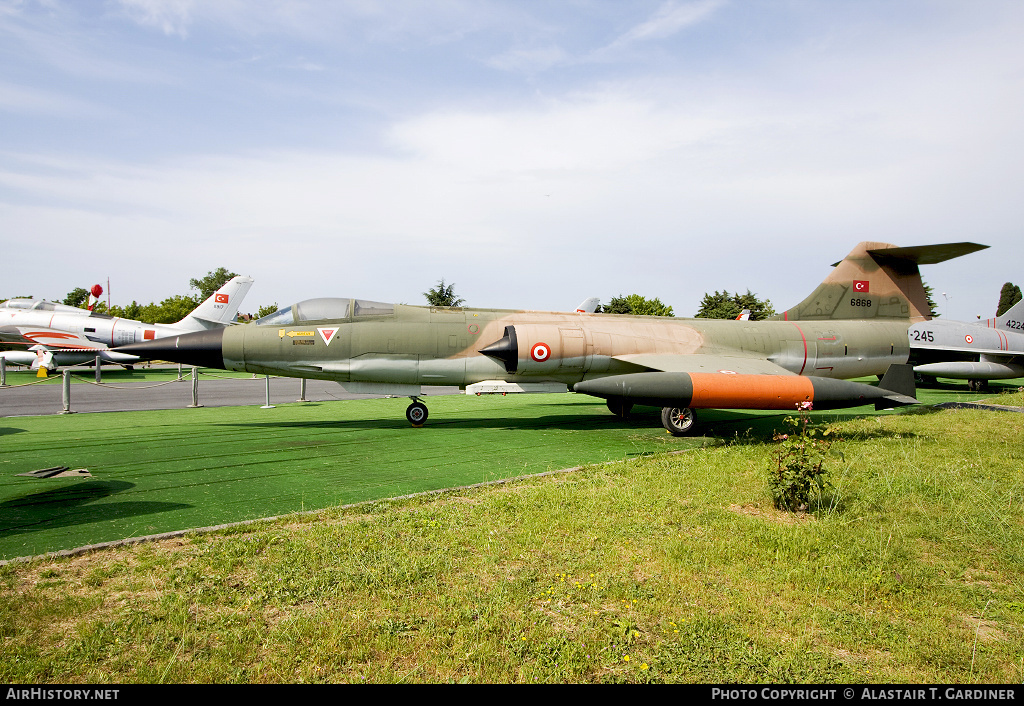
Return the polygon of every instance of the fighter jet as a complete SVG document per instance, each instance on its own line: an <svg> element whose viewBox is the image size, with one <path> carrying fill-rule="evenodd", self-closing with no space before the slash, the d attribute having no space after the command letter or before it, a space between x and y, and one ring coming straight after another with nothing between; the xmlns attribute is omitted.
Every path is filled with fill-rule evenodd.
<svg viewBox="0 0 1024 706"><path fill-rule="evenodd" d="M911 355L915 373L926 378L942 377L956 379L966 379L971 390L978 391L987 388L989 380L1024 377L1024 301L1021 301L999 316L980 322L969 323L936 319L912 325L908 330Z"/></svg>
<svg viewBox="0 0 1024 706"><path fill-rule="evenodd" d="M98 355L103 361L126 364L138 361L138 356L110 350L110 346L160 338L181 333L206 330L229 325L236 316L239 305L254 281L250 276L235 276L186 317L174 324L148 324L43 300L13 299L0 304L0 340L24 349L0 352L0 357L11 363L31 366L43 375L61 365L72 365L94 360Z"/></svg>
<svg viewBox="0 0 1024 706"><path fill-rule="evenodd" d="M860 243L807 299L775 320L747 321L397 305L345 298L310 299L285 308L251 324L120 346L121 352L204 367L337 381L350 392L411 397L405 416L415 427L424 424L429 412L420 398L426 385L458 385L468 393L573 391L605 399L611 412L624 417L635 404L662 407L662 423L672 435L691 434L696 427L696 410L706 408L789 410L809 407L825 409L873 404L884 406L915 403L907 333L910 323L926 319L927 301L917 264L939 262L987 247L969 243L900 248L887 243ZM850 381L845 378L886 374L879 386Z"/></svg>

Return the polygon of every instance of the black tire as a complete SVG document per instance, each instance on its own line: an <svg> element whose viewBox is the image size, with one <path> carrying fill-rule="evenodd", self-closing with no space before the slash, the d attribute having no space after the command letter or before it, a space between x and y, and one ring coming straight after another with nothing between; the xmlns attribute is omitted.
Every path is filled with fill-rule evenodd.
<svg viewBox="0 0 1024 706"><path fill-rule="evenodd" d="M425 404L421 402L412 402L406 410L406 416L411 425L415 427L421 427L425 422L428 416L428 410Z"/></svg>
<svg viewBox="0 0 1024 706"><path fill-rule="evenodd" d="M626 419L633 407L633 403L625 400L613 398L609 398L607 401L607 407L615 416L622 419Z"/></svg>
<svg viewBox="0 0 1024 706"><path fill-rule="evenodd" d="M696 415L693 409L690 408L666 407L662 409L662 423L665 429L674 436L684 436L692 434L697 425Z"/></svg>

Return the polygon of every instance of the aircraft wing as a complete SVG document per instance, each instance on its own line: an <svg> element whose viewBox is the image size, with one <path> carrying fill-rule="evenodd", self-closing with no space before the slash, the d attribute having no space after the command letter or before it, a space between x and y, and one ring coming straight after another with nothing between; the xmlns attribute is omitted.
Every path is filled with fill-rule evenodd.
<svg viewBox="0 0 1024 706"><path fill-rule="evenodd" d="M0 327L0 341L11 344L28 347L35 346L43 346L49 349L68 350L104 350L108 348L105 344L92 341L78 334L45 327L29 326L7 325Z"/></svg>
<svg viewBox="0 0 1024 706"><path fill-rule="evenodd" d="M613 357L614 359L644 367L654 371L688 373L716 373L754 375L777 375L794 376L796 374L764 358L701 354L628 354Z"/></svg>

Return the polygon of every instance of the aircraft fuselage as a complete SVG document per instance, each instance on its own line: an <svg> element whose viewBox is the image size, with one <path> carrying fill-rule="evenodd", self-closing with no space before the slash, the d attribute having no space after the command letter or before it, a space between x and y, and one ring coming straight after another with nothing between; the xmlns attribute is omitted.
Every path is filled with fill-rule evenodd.
<svg viewBox="0 0 1024 706"><path fill-rule="evenodd" d="M449 309L396 305L392 316L311 322L288 326L245 325L223 331L221 347L224 369L349 382L391 383L397 385L466 385L487 380L572 383L647 369L643 360L691 354L711 354L735 357L738 374L743 372L743 360L769 360L795 374L833 378L847 378L884 373L891 363L905 363L908 355L907 324L893 321L737 321L511 311L462 308ZM481 350L509 337L511 328L512 338L502 354L480 354Z"/></svg>

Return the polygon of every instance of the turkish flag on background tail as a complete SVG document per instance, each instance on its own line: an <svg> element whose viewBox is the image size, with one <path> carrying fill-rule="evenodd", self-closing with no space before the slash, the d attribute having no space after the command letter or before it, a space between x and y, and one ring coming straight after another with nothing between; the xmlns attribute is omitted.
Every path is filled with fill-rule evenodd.
<svg viewBox="0 0 1024 706"><path fill-rule="evenodd" d="M219 293L215 295L215 303L228 303L229 299L229 295L225 294L219 294Z"/></svg>
<svg viewBox="0 0 1024 706"><path fill-rule="evenodd" d="M860 293L869 293L869 281L854 280L853 285L854 291Z"/></svg>

